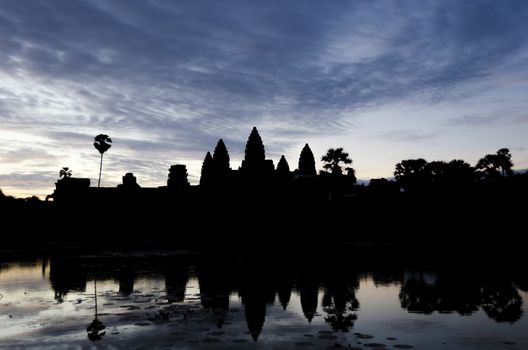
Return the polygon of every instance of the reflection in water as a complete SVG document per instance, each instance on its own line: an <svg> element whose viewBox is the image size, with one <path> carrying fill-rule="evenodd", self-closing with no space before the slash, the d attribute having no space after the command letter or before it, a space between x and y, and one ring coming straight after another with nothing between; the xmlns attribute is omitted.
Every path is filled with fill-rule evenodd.
<svg viewBox="0 0 528 350"><path fill-rule="evenodd" d="M56 305L73 304L79 310L89 310L91 294L94 296L94 309L90 310L92 320L84 334L92 341L111 341L119 334L126 334L128 327L138 332L143 327L169 333L157 337L168 341L213 342L233 334L232 341L242 343L248 335L256 342L269 342L271 332L276 338L284 329L282 318L305 334L318 330L336 334L316 333L310 341L315 345L327 338L339 343L355 345L354 337L370 337L361 333L370 331L361 327L363 317L367 325L372 316L364 310L357 296L365 276L376 286L393 291L394 300L404 313L416 317L434 317L438 315L460 315L469 316L480 312L496 322L514 325L523 319L523 300L518 289L526 291L526 277L512 270L507 274L494 271L448 268L409 269L399 264L391 264L371 266L363 261L321 261L316 264L267 259L198 255L87 258L50 257L48 265L42 264L43 277L48 278ZM11 307L10 290L0 290L0 303ZM104 299L105 314L98 314L98 296ZM0 283L9 273L9 268L0 265ZM87 290L88 275L94 276L93 293ZM381 320L393 318L395 310L379 316ZM189 283L199 285L199 291L189 289ZM27 319L31 323L35 323L39 314ZM103 292L97 293L100 282L105 286ZM62 310L76 315L71 308ZM300 339L299 344L305 344L307 339ZM50 271L46 277L46 265ZM0 345L3 338L0 330ZM295 332L288 337L296 337Z"/></svg>
<svg viewBox="0 0 528 350"><path fill-rule="evenodd" d="M98 318L98 312L97 289L97 278L94 278L94 294L95 310L94 319L88 327L87 326L88 339L92 341L96 341L101 340L106 333L104 330L106 327Z"/></svg>
<svg viewBox="0 0 528 350"><path fill-rule="evenodd" d="M209 311L213 314L217 328L222 328L229 308L229 300L232 287L232 282L227 269L225 265L219 264L210 265L208 264L199 266L198 271L198 276L200 291L201 304L204 309Z"/></svg>
<svg viewBox="0 0 528 350"><path fill-rule="evenodd" d="M355 293L359 285L357 273L349 269L338 269L334 267L326 273L312 266L310 270L304 267L300 267L297 280L278 266L214 263L201 262L195 269L200 287L200 298L202 307L216 316L216 326L221 329L228 309L230 293L238 291L246 312L249 331L256 337L260 334L266 314L266 305L275 305L277 292L282 307L285 311L291 298L292 287L295 283L304 317L311 323L317 312L319 299L319 289L323 287L322 308L327 315L325 319L334 330L349 331L357 317L359 305ZM434 312L470 315L481 308L491 318L498 322L515 322L522 317L522 300L512 280L470 272L453 270L441 272L433 276L420 271L407 272L401 285L399 296L402 308L414 313L430 314ZM62 302L69 292L85 292L87 283L87 270L90 269L89 261L59 258L52 258L50 264L50 282L57 301ZM166 298L169 303L179 303L184 301L186 287L191 267L181 258L169 258L163 263L165 282ZM119 284L119 294L126 296L130 295L134 288L135 272L129 267L121 267L116 271ZM321 284L319 276L323 276L324 280Z"/></svg>
<svg viewBox="0 0 528 350"><path fill-rule="evenodd" d="M69 291L84 292L86 289L87 277L86 266L83 262L70 259L55 258L50 261L50 282L55 294L55 298L59 303L63 302L66 295Z"/></svg>
<svg viewBox="0 0 528 350"><path fill-rule="evenodd" d="M300 296L300 300L303 313L307 320L311 323L315 315L317 309L318 303L318 297L319 285L318 281L314 277L307 272L304 272L301 277L298 283L298 288Z"/></svg>
<svg viewBox="0 0 528 350"><path fill-rule="evenodd" d="M355 294L356 291L359 286L357 275L349 272L347 275L344 271L336 275L336 271L332 271L329 275L326 285L325 291L322 300L323 309L327 314L325 321L330 324L333 330L338 331L347 332L354 326L354 322L358 319L356 311L359 309L359 302Z"/></svg>
<svg viewBox="0 0 528 350"><path fill-rule="evenodd" d="M177 302L183 302L185 295L185 288L189 277L188 272L188 267L179 259L170 258L166 263L165 272L165 286L167 295L167 299L170 303Z"/></svg>
<svg viewBox="0 0 528 350"><path fill-rule="evenodd" d="M484 282L481 295L482 299L481 304L483 309L488 316L498 322L510 322L512 323L519 320L522 315L522 300L519 294L510 281L499 278L491 278Z"/></svg>
<svg viewBox="0 0 528 350"><path fill-rule="evenodd" d="M242 286L239 292L245 311L245 316L248 330L255 342L258 338L261 332L265 321L266 313L266 299L265 294L258 284L253 283Z"/></svg>
<svg viewBox="0 0 528 350"><path fill-rule="evenodd" d="M134 288L135 277L136 277L133 269L129 266L125 266L119 270L118 275L119 289L119 293L124 296L128 296L133 292Z"/></svg>
<svg viewBox="0 0 528 350"><path fill-rule="evenodd" d="M239 267L233 266L233 268L238 269L237 275L239 276L238 287L238 292L244 308L247 326L249 332L254 341L256 342L263 328L266 316L266 304L274 304L275 300L275 288L271 275L272 271L269 266L257 264L258 263L252 262Z"/></svg>
<svg viewBox="0 0 528 350"><path fill-rule="evenodd" d="M422 272L416 272L406 276L399 295L402 308L406 309L410 312L429 314L435 311L442 313L449 313L456 312L461 315L471 315L481 307L490 318L498 322L514 322L520 319L522 315L522 300L518 292L513 285L512 281L495 276L486 276L469 272L462 274L458 271L439 273L433 281L427 281Z"/></svg>
<svg viewBox="0 0 528 350"><path fill-rule="evenodd" d="M291 299L292 287L292 283L290 278L285 274L279 271L277 274L277 279L275 284L278 297L280 304L285 311Z"/></svg>

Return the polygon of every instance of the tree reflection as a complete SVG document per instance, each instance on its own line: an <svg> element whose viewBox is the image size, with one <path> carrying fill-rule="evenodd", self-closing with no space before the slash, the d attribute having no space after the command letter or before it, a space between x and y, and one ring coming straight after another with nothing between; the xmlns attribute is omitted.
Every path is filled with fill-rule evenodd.
<svg viewBox="0 0 528 350"><path fill-rule="evenodd" d="M411 312L430 314L435 311L441 313L449 313L456 312L461 315L471 315L481 307L488 317L498 322L515 322L522 317L522 299L510 280L503 279L481 273L469 272L462 273L452 272L437 275L434 281L426 281L423 273L415 273L408 277L402 285L399 296L401 307Z"/></svg>
<svg viewBox="0 0 528 350"><path fill-rule="evenodd" d="M322 301L323 310L327 313L325 320L331 326L334 331L348 332L354 326L354 322L357 320L357 316L356 312L359 308L359 302L355 294L355 290L358 286L357 276L354 275L352 279L347 279L343 271L342 273L337 275L333 273L331 279L327 282Z"/></svg>
<svg viewBox="0 0 528 350"><path fill-rule="evenodd" d="M98 319L97 288L97 281L95 276L94 281L94 287L95 309L95 314L94 319L91 323L87 328L87 336L90 341L99 341L107 333L103 330L107 327Z"/></svg>
<svg viewBox="0 0 528 350"><path fill-rule="evenodd" d="M334 302L332 302L332 295L324 293L326 294L323 297L323 310L328 314L324 319L331 326L333 330L337 331L348 332L354 325L354 323L357 319L357 314L353 311L357 311L359 304L357 299L353 300L347 305L343 308L337 307L334 298Z"/></svg>
<svg viewBox="0 0 528 350"><path fill-rule="evenodd" d="M403 283L399 295L401 307L408 310L409 312L413 312L427 314L431 314L436 308L436 298L434 288L432 285L427 284L422 274L421 276L414 277Z"/></svg>
<svg viewBox="0 0 528 350"><path fill-rule="evenodd" d="M522 298L512 284L507 281L490 281L482 287L482 308L485 312L487 316L498 322L508 322L512 323L518 321L521 317L523 313L522 308Z"/></svg>

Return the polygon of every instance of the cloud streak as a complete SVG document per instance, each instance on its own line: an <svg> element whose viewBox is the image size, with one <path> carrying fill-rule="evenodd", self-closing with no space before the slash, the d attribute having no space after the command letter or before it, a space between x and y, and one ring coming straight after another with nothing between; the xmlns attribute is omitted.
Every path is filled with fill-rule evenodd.
<svg viewBox="0 0 528 350"><path fill-rule="evenodd" d="M0 36L0 119L5 130L26 130L28 137L46 137L50 149L75 148L101 131L115 138L125 154L136 157L135 161L148 161L156 151L177 159L200 159L223 136L235 158L242 156L243 145L252 126L262 127L275 143L268 145L270 153L279 154L295 147L313 137L331 137L358 129L357 116L364 109L372 110L396 101L431 105L459 100L477 93L509 64L517 62L528 49L523 35L528 31L528 5L522 1L495 2L423 1L418 7L414 1L391 3L373 1L295 2L277 0L264 2L244 1L215 2L205 1L45 1L5 2L0 9L0 32L9 34ZM422 131L401 130L393 138L419 141ZM397 125L389 125L377 134L382 138L399 129ZM475 123L468 118L443 125L454 128L457 123ZM0 159L5 159L20 149L6 149Z"/></svg>

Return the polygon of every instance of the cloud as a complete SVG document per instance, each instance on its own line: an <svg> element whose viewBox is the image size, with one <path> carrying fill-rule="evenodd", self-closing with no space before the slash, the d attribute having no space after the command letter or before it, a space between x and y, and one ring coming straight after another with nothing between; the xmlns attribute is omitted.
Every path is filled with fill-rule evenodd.
<svg viewBox="0 0 528 350"><path fill-rule="evenodd" d="M131 168L134 161L158 166L152 159L156 153L165 158L201 160L206 151L212 150L218 139L223 138L234 158L240 158L251 127L256 126L268 136L265 140L269 154L279 154L312 138L345 134L360 127L356 120L361 111L402 100L433 105L441 101L459 100L490 88L490 78L511 67L523 67L521 53L528 49L524 35L528 30L528 4L523 1L494 2L422 1L418 7L414 1L391 3L371 1L295 2L278 0L261 2L236 0L227 2L195 1L76 1L59 0L49 2L35 1L5 2L0 9L0 32L9 34L0 36L0 120L4 130L23 130L28 134L47 138L49 153L58 156L61 151L78 149L84 142L89 146L97 133L107 133L115 140L114 151L119 148ZM419 141L432 136L405 131L395 131L386 135L389 140ZM486 124L486 120L468 115L447 124Z"/></svg>
<svg viewBox="0 0 528 350"><path fill-rule="evenodd" d="M77 85L77 94L84 94L93 112L100 112L103 124L117 123L137 127L169 126L177 134L181 125L191 120L198 126L184 128L183 132L193 131L197 136L222 130L222 125L257 121L264 113L268 118L290 120L293 124L301 120L310 122L314 129L332 132L339 129L340 110L397 98L417 98L428 94L436 96L444 94L455 84L484 75L508 55L516 52L523 45L522 30L527 6L521 3L503 4L482 3L467 5L456 2L427 2L420 13L411 3L405 3L400 10L393 4L384 9L363 2L353 5L310 4L305 6L293 3L259 4L242 2L238 4L187 2L172 4L168 2L135 2L131 5L120 2L59 2L53 3L29 2L25 4L7 4L2 12L3 21L13 34L3 40L5 68L18 69L60 86ZM364 41L375 35L385 17L387 26L382 32L386 37L376 55L349 62L347 52L334 50L333 37L337 35L344 41ZM353 26L359 15L370 16L371 21L358 29ZM36 21L33 13L41 13Z"/></svg>
<svg viewBox="0 0 528 350"><path fill-rule="evenodd" d="M453 118L446 120L444 124L447 126L469 126L473 127L486 125L494 123L498 121L498 117L490 115L486 116L468 115L464 115L464 116Z"/></svg>
<svg viewBox="0 0 528 350"><path fill-rule="evenodd" d="M45 151L40 149L28 148L19 148L19 149L8 151L4 153L0 153L0 162L5 163L20 163L28 161L34 163L36 159L43 163L55 160L57 157Z"/></svg>
<svg viewBox="0 0 528 350"><path fill-rule="evenodd" d="M438 136L438 133L420 133L415 131L409 130L394 130L380 135L380 138L387 139L391 141L402 142L415 142L434 138L434 137Z"/></svg>
<svg viewBox="0 0 528 350"><path fill-rule="evenodd" d="M469 114L458 117L450 118L442 122L442 126L453 127L487 127L491 125L510 124L519 126L528 122L528 106L504 106L498 111L483 111L478 115Z"/></svg>

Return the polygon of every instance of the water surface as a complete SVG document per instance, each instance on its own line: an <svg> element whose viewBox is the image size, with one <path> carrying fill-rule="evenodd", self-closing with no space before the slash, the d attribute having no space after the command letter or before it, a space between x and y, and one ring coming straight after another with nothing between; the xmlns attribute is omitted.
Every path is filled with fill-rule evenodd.
<svg viewBox="0 0 528 350"><path fill-rule="evenodd" d="M281 256L272 254L260 255L215 254L184 251L159 251L142 253L121 252L54 254L28 259L11 259L0 263L0 347L41 348L167 348L190 349L219 348L248 349L321 349L347 347L362 349L528 349L528 336L526 277L518 270L488 269L440 264L417 264L395 260L344 257L332 259L311 254Z"/></svg>

